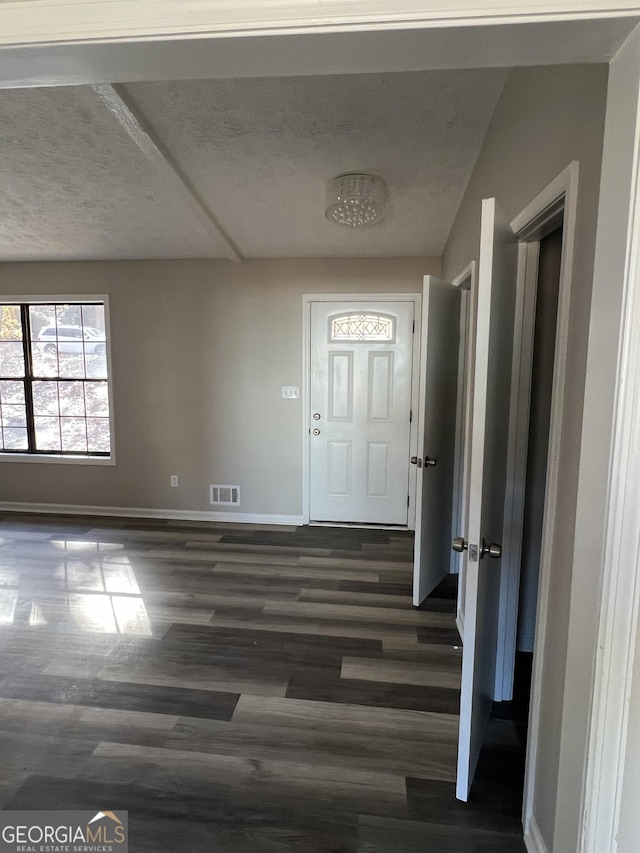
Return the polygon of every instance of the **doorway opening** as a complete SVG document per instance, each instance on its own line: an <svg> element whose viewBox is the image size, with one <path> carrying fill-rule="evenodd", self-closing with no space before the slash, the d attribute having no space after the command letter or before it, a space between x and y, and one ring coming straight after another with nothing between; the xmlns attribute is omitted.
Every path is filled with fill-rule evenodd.
<svg viewBox="0 0 640 853"><path fill-rule="evenodd" d="M561 573L552 572L554 531L558 515L557 498L566 368L579 166L574 161L510 224L519 243L519 253L504 530L504 559L502 564L499 639L497 653L494 713L507 711L519 722L521 742L526 742L523 806L525 838L536 828L531 826L534 784L537 770L540 729L541 682L545 661L548 604Z"/></svg>
<svg viewBox="0 0 640 853"><path fill-rule="evenodd" d="M516 638L511 697L507 700L494 702L492 710L493 735L503 753L505 766L510 768L512 783L518 786L519 795L523 793L538 596L543 540L555 356L563 238L562 221L558 224L551 223L552 231L527 246L527 252L536 254L535 299L532 298L534 314L530 317L531 337L530 384L528 402L529 415L525 446L522 450L525 462L519 591Z"/></svg>
<svg viewBox="0 0 640 853"><path fill-rule="evenodd" d="M502 286L500 306L514 298L510 312L511 336L506 377L501 376L502 395L493 393L494 407L502 403L501 415L509 421L503 432L503 453L490 468L494 484L500 479L505 488L492 504L494 515L481 527L500 544L483 545L483 554L500 558L499 572L491 572L486 564L470 566L472 534L469 520L466 534L454 540L454 549L464 551L459 581L462 590L458 622L463 641L463 670L459 751L466 761L458 770L458 796L465 800L483 741L495 741L496 734L486 727L491 714L511 726L511 746L526 756L523 815L526 832L537 763L540 716L540 689L544 660L547 607L552 587L551 567L557 508L560 444L562 426L578 172L578 163L572 163L516 218L500 227L505 246L517 251L517 264L493 272L481 253L479 283L493 288L496 273L503 284L506 274L512 291ZM476 338L474 385L478 385L478 350L492 339L485 326L481 336L477 320L469 319ZM474 673L479 666L483 674L483 687L478 700ZM477 716L474 741L467 732L474 712ZM483 211L495 209L495 200L483 201ZM472 488L462 499L471 501Z"/></svg>

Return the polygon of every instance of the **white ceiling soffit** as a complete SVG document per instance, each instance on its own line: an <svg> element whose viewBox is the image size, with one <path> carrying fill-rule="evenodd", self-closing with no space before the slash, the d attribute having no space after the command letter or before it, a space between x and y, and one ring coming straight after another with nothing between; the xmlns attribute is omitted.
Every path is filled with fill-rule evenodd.
<svg viewBox="0 0 640 853"><path fill-rule="evenodd" d="M609 61L640 19L621 17L608 19L542 22L522 24L416 29L401 29L262 36L152 40L54 44L0 47L0 87L63 85L164 80L390 72L429 70L489 68ZM0 25L0 41L7 36ZM0 22L4 7L0 0Z"/></svg>
<svg viewBox="0 0 640 853"><path fill-rule="evenodd" d="M634 0L531 0L524 5L521 0L493 0L489 5L469 0L367 0L252 0L116 0L0 0L0 44L6 45L128 39L140 40L152 38L255 34L274 34L286 32L341 31L360 29L391 29L401 27L444 27L487 24L573 20L627 16L638 14L638 8Z"/></svg>
<svg viewBox="0 0 640 853"><path fill-rule="evenodd" d="M126 109L115 116L91 87L0 91L0 181L0 257L6 259L230 257L229 244L246 257L407 256L441 253L507 75L503 69L398 74L221 80L137 84L126 87ZM353 232L324 219L326 184L331 177L349 171L365 171L384 176L391 195L383 223ZM141 146L128 124L131 111L149 138Z"/></svg>

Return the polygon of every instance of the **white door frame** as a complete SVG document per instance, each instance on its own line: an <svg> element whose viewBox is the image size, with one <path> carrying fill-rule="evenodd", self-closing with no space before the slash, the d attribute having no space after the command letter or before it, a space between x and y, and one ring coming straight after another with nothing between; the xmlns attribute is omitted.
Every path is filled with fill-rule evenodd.
<svg viewBox="0 0 640 853"><path fill-rule="evenodd" d="M461 298L459 360L456 424L456 447L454 463L454 502L452 512L451 538L463 536L466 529L468 513L468 483L469 479L473 396L473 372L475 341L475 323L477 303L477 262L473 260L453 279L452 284L462 289ZM459 574L456 610L456 624L462 641L464 637L464 601L466 577L465 573L467 552L459 553L451 550L450 573Z"/></svg>
<svg viewBox="0 0 640 853"><path fill-rule="evenodd" d="M582 434L587 453L600 453L601 467L581 469L580 480L588 480L588 472L602 480L602 469L608 474L604 527L602 587L596 657L594 668L593 702L579 843L579 853L628 853L629 829L637 824L637 816L628 812L637 810L637 791L632 791L638 763L626 768L629 751L631 689L640 676L640 661L635 657L640 620L640 359L640 33L638 29L611 64L602 172L615 179L601 186L595 261L591 337L597 336L600 344L588 349L586 402L601 408L606 417L591 435ZM613 405L603 403L600 387L604 379L613 390ZM602 374L601 360L603 349L611 354L606 373ZM637 727L631 735L637 747ZM634 797L624 790L628 784Z"/></svg>
<svg viewBox="0 0 640 853"><path fill-rule="evenodd" d="M310 344L311 340L311 303L319 302L414 302L414 329L412 349L411 390L411 408L413 415L410 426L409 454L406 461L409 474L408 488L409 498L407 529L413 530L415 526L415 514L417 481L415 466L410 464L410 457L417 453L418 371L421 336L421 315L422 295L418 293L340 293L304 294L303 299L303 371L302 404L303 457L302 470L303 500L303 524L310 524L310 458L311 448L310 435L311 423L310 400L311 374ZM343 526L338 521L335 526Z"/></svg>
<svg viewBox="0 0 640 853"><path fill-rule="evenodd" d="M520 242L519 255L508 452L507 489L505 507L498 656L496 664L496 699L510 698L515 657L523 512L523 502L529 417L529 401L532 361L539 242L546 229L563 217L563 233L548 453L537 616L532 679L523 807L523 820L526 837L532 816L540 721L542 676L544 667L546 626L554 532L557 519L557 495L566 362L568 344L579 169L577 162L573 162L511 222L511 227Z"/></svg>
<svg viewBox="0 0 640 853"><path fill-rule="evenodd" d="M466 507L463 500L465 493L464 483L468 472L469 427L470 423L469 415L471 402L470 373L469 369L470 359L469 345L470 339L470 330L469 325L473 309L472 301L477 287L476 268L476 261L472 260L463 271L452 280L452 285L461 288L460 317L460 341L459 346L454 469L454 493L452 511L452 522L451 537L461 536L466 524ZM462 563L461 554L451 550L450 574L458 574Z"/></svg>
<svg viewBox="0 0 640 853"><path fill-rule="evenodd" d="M544 637L551 554L556 516L556 497L568 337L578 192L579 166L575 160L559 175L511 222L519 247L510 407L501 590L496 671L495 701L503 701L512 699L517 634L518 612L531 387L540 240L562 222L563 231L550 422L544 516L541 549L537 634ZM532 709L536 707L542 670L541 661L532 679Z"/></svg>

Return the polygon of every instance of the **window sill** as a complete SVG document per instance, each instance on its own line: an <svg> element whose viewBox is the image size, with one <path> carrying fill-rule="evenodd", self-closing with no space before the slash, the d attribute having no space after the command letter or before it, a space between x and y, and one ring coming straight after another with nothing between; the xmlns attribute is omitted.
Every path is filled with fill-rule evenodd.
<svg viewBox="0 0 640 853"><path fill-rule="evenodd" d="M13 453L4 453L0 452L0 462L5 462L59 464L84 465L105 466L114 466L116 463L113 453L110 457L94 457L90 456L84 457L76 456L44 455L33 455Z"/></svg>

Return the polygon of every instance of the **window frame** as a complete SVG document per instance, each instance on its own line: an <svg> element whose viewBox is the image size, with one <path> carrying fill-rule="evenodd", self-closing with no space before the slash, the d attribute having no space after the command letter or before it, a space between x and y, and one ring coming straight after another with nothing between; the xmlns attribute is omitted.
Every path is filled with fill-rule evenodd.
<svg viewBox="0 0 640 853"><path fill-rule="evenodd" d="M0 294L0 304L30 305L60 303L79 304L102 303L104 307L107 374L107 388L109 407L110 451L107 456L74 454L22 451L8 451L0 449L0 462L35 463L110 466L116 465L115 442L115 426L111 348L110 304L108 294L61 294L55 293L44 295L16 294Z"/></svg>

